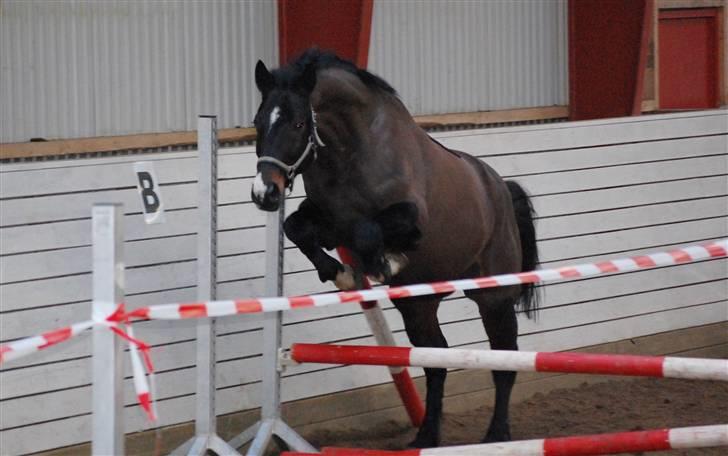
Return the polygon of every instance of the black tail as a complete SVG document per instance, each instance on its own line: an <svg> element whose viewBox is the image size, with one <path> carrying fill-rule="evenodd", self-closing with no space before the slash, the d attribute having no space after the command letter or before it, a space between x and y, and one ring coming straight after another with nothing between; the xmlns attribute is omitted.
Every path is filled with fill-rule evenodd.
<svg viewBox="0 0 728 456"><path fill-rule="evenodd" d="M519 232L522 252L522 271L530 271L535 269L539 265L539 261L534 221L535 213L532 203L529 196L523 188L517 183L513 181L505 181L511 195ZM522 308L529 318L536 313L539 307L540 297L538 290L533 283L531 283L523 286L520 301Z"/></svg>

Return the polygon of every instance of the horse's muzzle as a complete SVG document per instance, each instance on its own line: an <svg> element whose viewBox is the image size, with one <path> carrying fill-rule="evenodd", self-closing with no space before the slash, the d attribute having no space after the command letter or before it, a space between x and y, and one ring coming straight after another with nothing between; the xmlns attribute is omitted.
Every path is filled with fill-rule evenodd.
<svg viewBox="0 0 728 456"><path fill-rule="evenodd" d="M259 209L272 212L278 210L280 205L282 196L278 186L272 182L262 187L254 184L251 190L251 196L253 201Z"/></svg>

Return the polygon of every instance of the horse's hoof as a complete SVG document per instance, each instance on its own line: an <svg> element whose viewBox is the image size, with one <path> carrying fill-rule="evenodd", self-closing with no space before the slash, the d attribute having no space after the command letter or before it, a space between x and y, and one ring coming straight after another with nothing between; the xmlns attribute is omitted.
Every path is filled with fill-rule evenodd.
<svg viewBox="0 0 728 456"><path fill-rule="evenodd" d="M343 265L344 271L338 271L334 282L337 288L343 291L355 290L359 288L357 285L356 275L353 269L350 265Z"/></svg>
<svg viewBox="0 0 728 456"><path fill-rule="evenodd" d="M343 265L333 258L322 251L314 260L313 263L317 270L320 281L324 283L330 280L336 280L337 276L344 271Z"/></svg>
<svg viewBox="0 0 728 456"><path fill-rule="evenodd" d="M484 443L489 443L504 442L511 441L511 436L509 430L499 432L495 431L489 431L486 435L481 442Z"/></svg>
<svg viewBox="0 0 728 456"><path fill-rule="evenodd" d="M429 432L420 430L414 440L408 444L408 448L430 448L439 446L440 440L438 436L436 436Z"/></svg>

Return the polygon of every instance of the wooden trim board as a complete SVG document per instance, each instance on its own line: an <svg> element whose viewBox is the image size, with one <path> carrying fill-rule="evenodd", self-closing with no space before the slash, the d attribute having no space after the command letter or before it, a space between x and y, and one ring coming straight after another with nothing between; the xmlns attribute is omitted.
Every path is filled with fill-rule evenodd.
<svg viewBox="0 0 728 456"><path fill-rule="evenodd" d="M283 414L288 423L304 435L312 430L324 429L333 423L345 423L353 427L389 420L403 423L407 422L407 416L390 384L383 384L284 404ZM649 355L671 355L701 357L728 357L728 321L704 326L690 328L588 347L578 350L587 352ZM458 371L449 374L446 392L445 405L449 413L460 413L471 409L473 403L481 404L493 400L493 386L489 376L477 371ZM516 402L526 400L538 393L545 393L554 389L574 387L584 383L596 383L615 378L606 376L551 374L527 372L519 374L512 400ZM230 438L258 420L258 409L218 417L218 431L223 438ZM161 429L160 452L166 454L191 437L194 430L192 422ZM131 454L142 455L154 455L155 431L147 431L127 435L126 447ZM41 453L45 456L65 456L90 454L90 444L82 444ZM424 392L424 378L417 378L416 383L420 390Z"/></svg>
<svg viewBox="0 0 728 456"><path fill-rule="evenodd" d="M33 142L11 143L0 144L0 159L58 156L143 149L153 149L194 145L197 141L196 132L191 131L187 132L176 132L85 138L56 140ZM218 137L221 143L254 140L256 131L252 128L234 128L218 130Z"/></svg>
<svg viewBox="0 0 728 456"><path fill-rule="evenodd" d="M725 6L725 0L657 0L659 9L667 9L690 8L700 8L721 7Z"/></svg>
<svg viewBox="0 0 728 456"><path fill-rule="evenodd" d="M192 131L179 132L158 133L131 135L70 139L0 144L0 160L8 159L89 154L129 150L152 149L187 146L196 144L196 132ZM564 106L555 106L495 111L419 116L414 119L424 128L441 127L449 125L499 123L564 118L568 116L568 108ZM251 128L220 129L218 136L221 143L249 141L255 140L255 129Z"/></svg>
<svg viewBox="0 0 728 456"><path fill-rule="evenodd" d="M541 107L496 111L487 111L463 113L456 113L421 116L414 116L417 123L424 128L443 127L441 126L471 124L477 125L495 123L516 122L564 118L568 117L568 106L552 106L550 107Z"/></svg>

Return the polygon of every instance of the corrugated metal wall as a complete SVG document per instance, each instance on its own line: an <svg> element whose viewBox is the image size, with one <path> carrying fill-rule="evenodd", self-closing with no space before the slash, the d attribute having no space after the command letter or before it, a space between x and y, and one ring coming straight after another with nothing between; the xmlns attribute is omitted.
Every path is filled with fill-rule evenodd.
<svg viewBox="0 0 728 456"><path fill-rule="evenodd" d="M222 1L208 2L168 1L163 2L25 1L3 0L0 4L0 94L1 98L0 142L26 141L33 137L54 138L83 137L196 129L197 114L213 113L218 115L220 128L250 125L259 101L252 76L254 65L259 58L271 64L278 61L276 2L271 0Z"/></svg>
<svg viewBox="0 0 728 456"><path fill-rule="evenodd" d="M429 0L375 1L369 62L369 69L387 79L398 91L413 114L433 114L451 112L465 112L567 104L567 28L565 0L523 0L451 1Z"/></svg>
<svg viewBox="0 0 728 456"><path fill-rule="evenodd" d="M258 57L269 63L278 61L276 2L271 0L196 2L99 2L84 0L5 0L0 3L0 142L26 141L33 137L69 138L194 129L197 113L218 113L220 128L250 125L258 101L251 71ZM392 0L375 2L369 68L391 82L415 114L477 111L567 104L566 0L480 1Z"/></svg>

